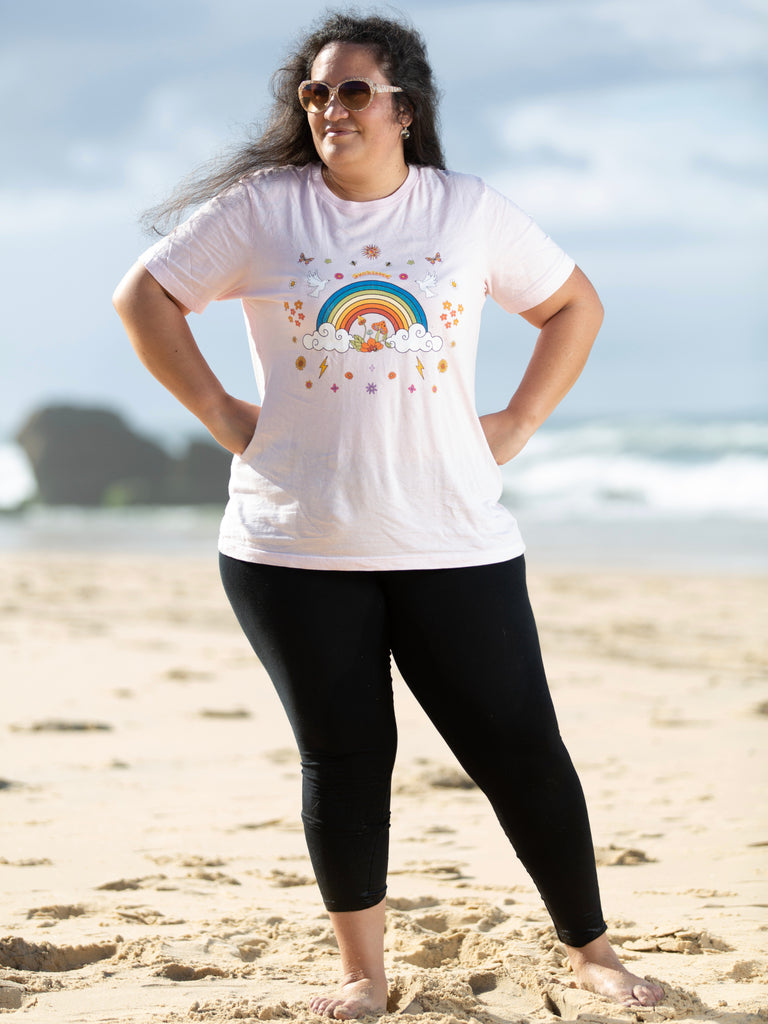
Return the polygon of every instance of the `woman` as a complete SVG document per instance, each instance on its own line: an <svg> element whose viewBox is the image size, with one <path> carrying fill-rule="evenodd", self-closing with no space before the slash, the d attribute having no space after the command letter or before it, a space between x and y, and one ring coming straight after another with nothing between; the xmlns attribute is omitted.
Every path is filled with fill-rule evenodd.
<svg viewBox="0 0 768 1024"><path fill-rule="evenodd" d="M468 772L486 794L549 909L580 985L632 1006L653 1006L663 995L658 987L627 972L607 943L583 792L557 729L526 592L523 547L515 521L500 504L500 465L512 459L576 381L601 323L601 304L586 277L519 209L475 178L446 172L436 129L435 88L421 39L409 28L381 19L331 14L276 77L274 116L262 138L220 172L178 196L163 212L179 213L192 201L209 200L191 218L145 253L116 290L115 304L140 359L234 456L228 502L220 535L221 573L233 609L285 705L302 757L304 826L313 866L338 940L344 974L338 994L312 1000L313 1011L343 1020L386 1008L383 946L390 784L396 741L390 674L390 651L407 683ZM538 341L522 381L505 410L478 418L473 406L473 373L480 314L487 293L539 329ZM262 407L225 393L194 342L186 317L216 298L242 300Z"/></svg>

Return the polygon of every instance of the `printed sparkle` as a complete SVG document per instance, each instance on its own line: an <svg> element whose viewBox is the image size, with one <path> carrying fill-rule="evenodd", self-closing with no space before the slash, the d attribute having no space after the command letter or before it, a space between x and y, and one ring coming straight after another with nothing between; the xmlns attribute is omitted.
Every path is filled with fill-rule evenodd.
<svg viewBox="0 0 768 1024"><path fill-rule="evenodd" d="M371 382L366 385L366 389L367 393L372 395L377 392L377 384Z"/></svg>

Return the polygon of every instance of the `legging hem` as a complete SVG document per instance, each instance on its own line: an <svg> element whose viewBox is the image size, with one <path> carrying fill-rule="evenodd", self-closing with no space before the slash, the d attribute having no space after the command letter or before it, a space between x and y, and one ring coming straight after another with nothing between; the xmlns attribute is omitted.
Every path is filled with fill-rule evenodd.
<svg viewBox="0 0 768 1024"><path fill-rule="evenodd" d="M604 922L601 926L577 932L572 932L567 930L556 928L558 937L565 945L576 948L581 948L603 935L607 930L607 926Z"/></svg>
<svg viewBox="0 0 768 1024"><path fill-rule="evenodd" d="M364 894L352 905L343 900L323 900L325 908L329 912L354 912L369 909L379 904L386 897L387 887L375 892Z"/></svg>

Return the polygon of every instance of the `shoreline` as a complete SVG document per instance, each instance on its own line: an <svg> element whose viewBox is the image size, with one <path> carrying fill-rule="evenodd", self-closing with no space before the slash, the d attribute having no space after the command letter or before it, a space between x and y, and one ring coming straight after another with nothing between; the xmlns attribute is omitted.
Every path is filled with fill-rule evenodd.
<svg viewBox="0 0 768 1024"><path fill-rule="evenodd" d="M539 516L530 508L516 515L527 546L527 564L577 570L589 569L762 576L768 574L768 524L760 518L623 516L559 519ZM36 552L135 556L216 557L219 524L224 506L179 506L120 509L93 509L33 506L20 513L0 515L0 554Z"/></svg>

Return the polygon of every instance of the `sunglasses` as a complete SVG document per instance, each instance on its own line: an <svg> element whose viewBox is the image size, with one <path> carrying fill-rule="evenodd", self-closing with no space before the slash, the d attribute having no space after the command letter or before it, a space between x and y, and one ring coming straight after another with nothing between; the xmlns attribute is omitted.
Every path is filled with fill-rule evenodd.
<svg viewBox="0 0 768 1024"><path fill-rule="evenodd" d="M319 113L326 109L334 96L345 109L356 112L366 109L372 101L376 93L386 93L403 92L400 87L389 85L379 85L365 78L345 80L333 88L324 82L307 80L301 83L298 90L299 99L303 108L309 113Z"/></svg>

